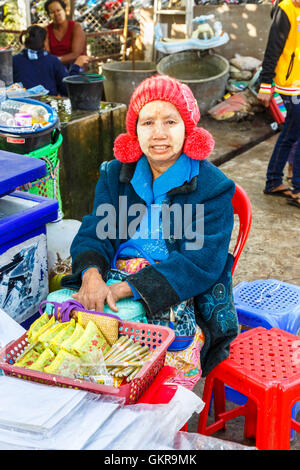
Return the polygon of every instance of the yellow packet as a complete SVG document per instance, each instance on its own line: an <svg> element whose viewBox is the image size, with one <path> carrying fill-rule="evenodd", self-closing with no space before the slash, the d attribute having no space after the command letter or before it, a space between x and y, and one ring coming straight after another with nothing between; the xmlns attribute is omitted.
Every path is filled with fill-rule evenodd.
<svg viewBox="0 0 300 470"><path fill-rule="evenodd" d="M38 329L33 331L31 336L30 341L32 343L36 342L43 333L51 327L52 327L55 322L55 318L53 315L48 322Z"/></svg>
<svg viewBox="0 0 300 470"><path fill-rule="evenodd" d="M61 349L71 353L72 352L71 349L72 344L76 342L81 336L84 332L84 328L80 325L77 323L74 331L72 335L61 343Z"/></svg>
<svg viewBox="0 0 300 470"><path fill-rule="evenodd" d="M74 377L80 370L81 364L81 360L77 357L61 349L53 361L49 366L44 368L44 372L70 377Z"/></svg>
<svg viewBox="0 0 300 470"><path fill-rule="evenodd" d="M80 356L87 353L91 353L96 350L101 350L104 356L107 352L111 348L100 333L98 328L94 322L90 320L88 323L82 336L73 344L71 348L74 352Z"/></svg>
<svg viewBox="0 0 300 470"><path fill-rule="evenodd" d="M32 347L31 346L29 350L26 354L26 351L24 351L25 354L17 361L16 361L14 365L20 367L26 367L24 368L31 366L39 357L39 352L38 352Z"/></svg>
<svg viewBox="0 0 300 470"><path fill-rule="evenodd" d="M82 312L77 312L77 319L78 323L84 327L87 326L88 322L84 321L84 320L83 316L86 315ZM100 335L105 341L106 339L98 325L94 322L98 329ZM92 320L87 320L90 321L94 321Z"/></svg>
<svg viewBox="0 0 300 470"><path fill-rule="evenodd" d="M32 340L32 336L34 336L40 328L47 324L49 321L50 320L48 315L45 311L45 313L33 322L27 332L27 337L30 342L34 342Z"/></svg>
<svg viewBox="0 0 300 470"><path fill-rule="evenodd" d="M43 333L38 337L39 341L45 345L48 345L49 341L52 339L64 328L65 325L66 324L57 322L49 328Z"/></svg>
<svg viewBox="0 0 300 470"><path fill-rule="evenodd" d="M72 319L68 322L64 323L64 327L55 337L51 339L49 345L53 352L57 354L59 352L61 344L72 335L75 329L75 321L76 320Z"/></svg>
<svg viewBox="0 0 300 470"><path fill-rule="evenodd" d="M45 345L42 343L38 341L35 346L35 350L40 354L42 354L45 349Z"/></svg>
<svg viewBox="0 0 300 470"><path fill-rule="evenodd" d="M55 356L55 355L51 350L50 348L46 348L36 361L31 365L28 368L32 370L35 370L44 371L44 368L50 365L50 363L54 360Z"/></svg>

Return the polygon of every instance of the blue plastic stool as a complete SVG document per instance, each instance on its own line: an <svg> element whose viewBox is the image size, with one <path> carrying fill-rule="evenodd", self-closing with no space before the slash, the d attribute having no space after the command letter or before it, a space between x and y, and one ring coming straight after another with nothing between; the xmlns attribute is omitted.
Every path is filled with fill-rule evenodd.
<svg viewBox="0 0 300 470"><path fill-rule="evenodd" d="M267 328L277 327L297 335L300 328L300 286L294 285L276 280L272 279L247 282L242 282L233 288L233 293L234 301L237 312L239 323L243 330L243 326L253 328L260 326ZM247 401L246 397L230 387L225 387L225 399L241 406ZM300 409L300 402L297 402L292 409L292 418L295 419ZM292 428L291 433L291 441L295 436L295 432Z"/></svg>
<svg viewBox="0 0 300 470"><path fill-rule="evenodd" d="M233 290L234 301L238 316L239 324L250 328L255 327L262 326L268 329L274 327L278 327L285 331L297 335L300 328L300 286L287 283L272 279L247 282L242 282L235 286Z"/></svg>

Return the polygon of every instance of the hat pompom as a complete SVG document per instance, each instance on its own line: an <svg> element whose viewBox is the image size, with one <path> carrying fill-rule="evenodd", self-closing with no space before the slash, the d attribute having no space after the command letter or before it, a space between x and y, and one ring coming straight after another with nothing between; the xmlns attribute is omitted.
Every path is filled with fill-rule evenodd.
<svg viewBox="0 0 300 470"><path fill-rule="evenodd" d="M186 155L191 158L197 160L201 160L207 158L211 153L213 151L215 142L211 134L203 128L199 128L195 127L188 135L186 138L183 150Z"/></svg>
<svg viewBox="0 0 300 470"><path fill-rule="evenodd" d="M124 163L130 163L138 161L142 154L142 151L139 144L138 140L136 136L132 136L126 133L127 134L121 134L115 139L114 146L114 154L115 158Z"/></svg>

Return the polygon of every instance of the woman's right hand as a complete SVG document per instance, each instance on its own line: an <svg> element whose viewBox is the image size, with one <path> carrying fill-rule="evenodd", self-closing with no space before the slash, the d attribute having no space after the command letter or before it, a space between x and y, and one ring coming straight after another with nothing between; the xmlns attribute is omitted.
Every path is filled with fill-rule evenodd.
<svg viewBox="0 0 300 470"><path fill-rule="evenodd" d="M80 55L76 60L74 63L75 64L79 66L79 67L83 67L83 66L88 64L91 58L92 57L90 57L86 55Z"/></svg>
<svg viewBox="0 0 300 470"><path fill-rule="evenodd" d="M118 310L114 297L111 291L104 281L101 275L96 268L90 268L86 271L85 271L82 277L82 284L80 290L76 293L72 295L74 299L82 304L86 309L90 310L94 310L100 312L104 312L104 305L107 304L109 308L115 312L119 311Z"/></svg>
<svg viewBox="0 0 300 470"><path fill-rule="evenodd" d="M265 107L269 107L271 99L272 99L272 94L265 93L259 92L257 95L257 99L262 102L262 103Z"/></svg>

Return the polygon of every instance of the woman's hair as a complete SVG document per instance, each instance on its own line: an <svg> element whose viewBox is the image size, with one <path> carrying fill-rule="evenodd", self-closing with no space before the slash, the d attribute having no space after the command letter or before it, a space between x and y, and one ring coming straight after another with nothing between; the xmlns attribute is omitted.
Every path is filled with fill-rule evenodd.
<svg viewBox="0 0 300 470"><path fill-rule="evenodd" d="M21 44L25 45L26 48L34 50L39 50L44 48L44 43L47 35L47 31L42 27L38 25L31 25L27 30L22 32L20 36L20 40ZM24 39L25 36L25 41Z"/></svg>
<svg viewBox="0 0 300 470"><path fill-rule="evenodd" d="M49 16L49 8L50 4L54 2L58 2L62 7L65 11L67 6L66 3L62 0L47 0L44 5L45 10Z"/></svg>

